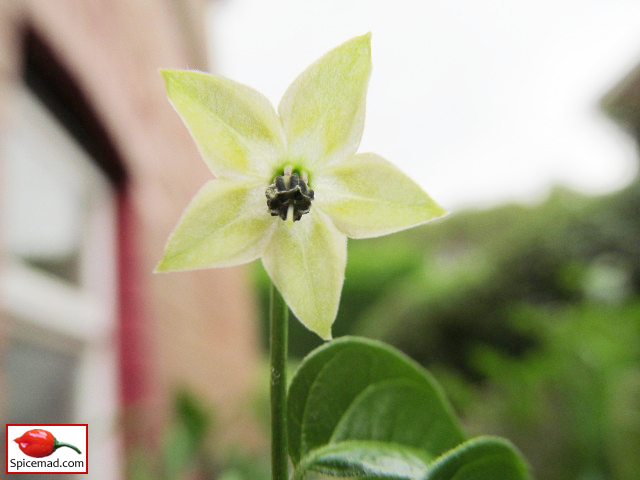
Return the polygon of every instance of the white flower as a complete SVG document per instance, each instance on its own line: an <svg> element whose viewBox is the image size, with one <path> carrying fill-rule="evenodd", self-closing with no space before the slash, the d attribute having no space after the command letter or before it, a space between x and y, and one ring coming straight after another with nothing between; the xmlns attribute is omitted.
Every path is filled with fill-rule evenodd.
<svg viewBox="0 0 640 480"><path fill-rule="evenodd" d="M326 54L306 69L287 90L276 111L265 97L253 89L225 78L196 71L163 70L169 98L191 133L206 163L217 178L208 182L195 196L168 240L158 271L167 271L229 266L246 263L261 257L266 270L294 314L304 325L324 339L331 339L331 326L336 316L344 278L348 237L363 238L379 236L420 224L445 213L418 185L383 158L371 153L356 154L364 126L366 92L371 71L370 38L368 34L350 40ZM271 201L267 206L267 190Z"/></svg>

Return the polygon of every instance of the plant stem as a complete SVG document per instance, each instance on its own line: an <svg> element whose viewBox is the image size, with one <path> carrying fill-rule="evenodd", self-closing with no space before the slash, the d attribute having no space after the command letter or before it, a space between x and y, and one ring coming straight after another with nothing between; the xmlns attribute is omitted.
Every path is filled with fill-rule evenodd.
<svg viewBox="0 0 640 480"><path fill-rule="evenodd" d="M284 300L272 283L270 294L270 367L271 381L271 418L272 440L271 448L272 470L272 480L288 480L287 428L286 423L286 405L287 383L286 373L288 332L288 307Z"/></svg>

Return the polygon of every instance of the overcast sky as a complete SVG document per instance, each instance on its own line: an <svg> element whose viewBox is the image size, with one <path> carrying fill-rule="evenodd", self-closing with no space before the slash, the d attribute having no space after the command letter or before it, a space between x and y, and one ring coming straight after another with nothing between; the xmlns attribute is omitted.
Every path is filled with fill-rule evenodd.
<svg viewBox="0 0 640 480"><path fill-rule="evenodd" d="M211 3L210 20L212 63L215 72L247 84L263 92L275 105L293 79L317 57L351 37L372 31L373 71L369 91L365 131L359 151L378 152L411 176L446 208L482 207L511 200L529 202L543 197L552 183L561 183L587 193L603 193L624 186L637 172L636 152L632 140L598 110L598 100L640 61L640 2L633 0L441 0L400 1L356 0L218 0Z"/></svg>

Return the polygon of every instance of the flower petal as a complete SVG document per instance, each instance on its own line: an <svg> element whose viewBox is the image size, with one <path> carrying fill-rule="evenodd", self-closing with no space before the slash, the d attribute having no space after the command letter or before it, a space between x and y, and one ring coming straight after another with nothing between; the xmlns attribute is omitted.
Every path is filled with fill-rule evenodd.
<svg viewBox="0 0 640 480"><path fill-rule="evenodd" d="M336 159L346 158L357 150L362 134L364 122L366 93L371 69L370 50L370 33L350 40L327 53L309 67L293 82L284 95L278 107L288 144L288 155L293 160L300 159L307 164L307 168L330 163Z"/></svg>
<svg viewBox="0 0 640 480"><path fill-rule="evenodd" d="M336 317L344 278L347 250L346 237L337 230L326 216L312 207L311 212L299 221L290 226L281 221L263 255L262 260L266 270L296 317L309 329L324 339L331 339L331 326Z"/></svg>
<svg viewBox="0 0 640 480"><path fill-rule="evenodd" d="M170 101L183 120L193 137L206 163L215 175L235 178L251 176L263 176L272 174L272 165L281 158L284 150L281 123L272 105L263 95L249 87L225 78L197 71L181 70L161 70L166 86Z"/></svg>
<svg viewBox="0 0 640 480"><path fill-rule="evenodd" d="M155 271L168 271L230 266L249 262L259 257L262 253L276 224L275 219L269 215L264 193L258 182L241 182L224 179L217 179L207 183L196 195L187 208L178 224L169 237L163 256Z"/></svg>
<svg viewBox="0 0 640 480"><path fill-rule="evenodd" d="M356 155L345 161L322 170L314 176L313 188L315 192L314 206L329 215L337 228L351 238L366 238L380 236L417 225L446 214L445 210L434 201L414 182L392 164L376 154L366 153Z"/></svg>

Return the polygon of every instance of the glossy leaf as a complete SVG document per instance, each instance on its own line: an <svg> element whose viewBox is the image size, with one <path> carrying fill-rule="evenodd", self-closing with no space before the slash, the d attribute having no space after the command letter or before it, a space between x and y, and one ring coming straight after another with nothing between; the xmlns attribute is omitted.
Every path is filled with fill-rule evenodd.
<svg viewBox="0 0 640 480"><path fill-rule="evenodd" d="M502 438L488 437L478 437L468 441L444 455L431 464L424 480L530 480L531 478L526 464L519 453L512 444Z"/></svg>
<svg viewBox="0 0 640 480"><path fill-rule="evenodd" d="M317 349L305 358L294 377L289 391L288 410L290 454L295 464L311 450L321 447L334 440L353 438L391 442L404 441L408 445L430 448L429 454L436 456L464 440L464 436L456 421L452 410L440 388L431 376L418 365L400 352L380 342L352 337L343 337ZM403 421L397 428L407 428L411 431L410 417L397 412L388 417L389 423L385 423L385 417L372 419L366 415L375 408L376 394L385 402L387 412L394 408L419 407L420 399L430 411L417 409L413 414L424 426L437 417L437 422L432 423L433 432L425 434L409 433L405 437L393 433L392 420ZM411 393L407 400L400 399L387 388L391 381L399 381L396 385Z"/></svg>
<svg viewBox="0 0 640 480"><path fill-rule="evenodd" d="M305 457L295 471L294 480L332 480L341 479L366 480L370 479L403 480L419 480L426 474L428 459L420 452L404 447L375 442L349 441L327 445L314 451Z"/></svg>
<svg viewBox="0 0 640 480"><path fill-rule="evenodd" d="M294 480L310 480L349 479L366 480L370 479L405 480L532 480L528 468L518 451L508 441L494 437L477 437L449 451L432 462L426 452L402 445L379 442L353 440L329 444L312 451L302 459L295 471Z"/></svg>
<svg viewBox="0 0 640 480"><path fill-rule="evenodd" d="M372 440L414 447L436 455L456 446L462 439L458 428L449 415L443 415L442 400L429 383L401 379L378 382L367 387L353 402L341 418L332 435L331 442L347 440Z"/></svg>

